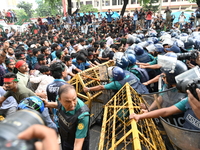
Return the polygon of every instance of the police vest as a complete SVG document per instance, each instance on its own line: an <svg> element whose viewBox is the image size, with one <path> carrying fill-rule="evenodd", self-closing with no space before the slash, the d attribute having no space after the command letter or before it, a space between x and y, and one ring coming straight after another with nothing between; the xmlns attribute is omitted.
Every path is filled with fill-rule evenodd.
<svg viewBox="0 0 200 150"><path fill-rule="evenodd" d="M89 112L89 108L85 105L79 108L74 115L70 116L66 115L64 111L62 110L62 106L59 101L58 104L58 113L57 113L59 120L59 132L61 137L62 147L62 149L64 144L64 149L70 150L71 149L73 150L75 138L75 134L77 129L78 123L78 116L85 112ZM89 148L89 129L86 137L85 137L83 145L82 150L88 150ZM88 124L88 129L89 127L89 122Z"/></svg>
<svg viewBox="0 0 200 150"><path fill-rule="evenodd" d="M188 101L186 104L186 111L184 115L185 122L183 126L185 128L193 130L200 130L200 121L196 116L193 111Z"/></svg>
<svg viewBox="0 0 200 150"><path fill-rule="evenodd" d="M132 88L136 90L139 94L145 94L149 93L147 87L146 89L145 85L142 84L137 77L128 71L124 70L125 74L125 76L129 76L129 77L124 79L120 81L118 81L121 85L122 86L126 84L128 82Z"/></svg>

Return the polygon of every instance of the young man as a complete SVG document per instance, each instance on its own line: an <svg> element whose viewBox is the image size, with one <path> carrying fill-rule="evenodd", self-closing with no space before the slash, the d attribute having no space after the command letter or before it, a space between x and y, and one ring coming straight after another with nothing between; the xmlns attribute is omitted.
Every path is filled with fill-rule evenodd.
<svg viewBox="0 0 200 150"><path fill-rule="evenodd" d="M83 71L84 70L88 68L92 67L89 62L86 61L86 57L82 54L78 54L78 56L76 58L72 59L72 64L73 64L79 69Z"/></svg>
<svg viewBox="0 0 200 150"><path fill-rule="evenodd" d="M35 64L34 69L39 70L39 68L43 65L47 65L47 63L45 62L47 62L46 58L44 54L39 54L37 57L37 61L39 62Z"/></svg>
<svg viewBox="0 0 200 150"><path fill-rule="evenodd" d="M6 58L5 63L7 70L6 68L6 73L10 72L14 72L13 71L15 67L15 60L10 58Z"/></svg>
<svg viewBox="0 0 200 150"><path fill-rule="evenodd" d="M16 75L17 75L17 79L20 81L17 83L26 87L28 83L29 77L28 71L29 71L28 65L25 61L21 60L19 60L15 65L15 69L16 67L18 71Z"/></svg>
<svg viewBox="0 0 200 150"><path fill-rule="evenodd" d="M89 118L90 120L89 114L89 110L87 106L78 98L75 90L73 86L72 86L68 84L66 85L62 85L59 90L58 93L59 99L58 97L59 102L51 102L43 101L45 102L45 106L50 108L54 108L58 109L59 127L59 132L61 137L61 141L62 149L65 150L88 150L89 148Z"/></svg>
<svg viewBox="0 0 200 150"><path fill-rule="evenodd" d="M30 78L30 82L33 83L37 83L39 84L36 90L35 89L35 93L40 93L45 92L46 94L46 89L48 84L52 83L54 80L55 79L51 76L50 75L50 68L47 66L42 65L42 67L41 65L39 69L38 69L40 73L39 75L31 75Z"/></svg>
<svg viewBox="0 0 200 150"><path fill-rule="evenodd" d="M71 77L75 76L75 73L74 75L73 70L77 72L81 72L81 70L76 67L76 66L72 64L72 58L69 56L65 56L64 58L64 62L66 66L68 75L67 76L65 79L67 81L68 81L72 78Z"/></svg>
<svg viewBox="0 0 200 150"><path fill-rule="evenodd" d="M44 54L46 58L47 62L47 64L51 64L52 58L50 54L50 48L49 48L46 46L42 46L41 49L41 54Z"/></svg>
<svg viewBox="0 0 200 150"><path fill-rule="evenodd" d="M2 97L1 95L0 102L0 106L9 96L13 96L19 104L20 100L21 100L27 97L32 96L36 96L31 90L20 84L18 84L19 80L17 79L17 75L13 73L7 73L6 75L5 73L4 80L4 85L7 91Z"/></svg>
<svg viewBox="0 0 200 150"><path fill-rule="evenodd" d="M59 89L62 85L67 84L65 80L63 79L67 77L67 70L65 64L64 64L61 62L56 62L52 64L51 64L50 68L52 76L55 78L53 82L48 85L46 89L48 100L51 102L56 102L56 99L58 92ZM56 114L57 112L54 108L53 110L53 114L54 114L53 118L55 123L58 125L58 119Z"/></svg>

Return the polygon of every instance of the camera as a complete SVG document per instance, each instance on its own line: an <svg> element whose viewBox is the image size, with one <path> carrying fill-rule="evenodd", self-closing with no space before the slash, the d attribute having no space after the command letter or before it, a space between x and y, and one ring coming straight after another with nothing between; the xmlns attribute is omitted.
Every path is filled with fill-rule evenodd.
<svg viewBox="0 0 200 150"><path fill-rule="evenodd" d="M189 90L196 99L199 100L198 95L196 92L196 89L199 88L200 88L200 68L197 66L193 68L175 77L176 83L177 83L176 86L179 91L179 92L186 93L187 90Z"/></svg>
<svg viewBox="0 0 200 150"><path fill-rule="evenodd" d="M29 127L35 124L45 125L45 122L43 118L40 113L34 110L24 109L26 110L21 110L17 111L14 115L7 116L6 119L1 122L0 123L0 149L3 150L35 150L34 143L37 140L31 140L25 141L27 140L21 140L17 139L18 134L25 130Z"/></svg>
<svg viewBox="0 0 200 150"><path fill-rule="evenodd" d="M180 60L187 60L185 59L191 60L189 59L196 60L198 58L199 54L200 53L196 50L194 50L189 52L183 53L177 53L177 59Z"/></svg>

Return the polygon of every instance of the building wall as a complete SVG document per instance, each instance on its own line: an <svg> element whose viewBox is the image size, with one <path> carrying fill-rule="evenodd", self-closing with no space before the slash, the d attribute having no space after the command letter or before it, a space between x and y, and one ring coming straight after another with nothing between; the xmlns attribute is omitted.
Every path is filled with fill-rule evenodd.
<svg viewBox="0 0 200 150"><path fill-rule="evenodd" d="M162 7L163 11L168 5L172 10L176 11L179 10L185 10L185 9L190 7L191 9L195 10L197 7L196 3L190 3L189 0L163 0ZM102 11L107 11L108 9L112 9L114 11L121 11L123 4L123 0L102 0ZM139 0L129 0L129 3L126 8L126 12L128 12L132 11L136 8L141 8L140 3L139 5ZM80 0L81 4L85 5L90 4L92 4L94 8L97 8L100 12L100 0ZM74 10L77 6L77 0L72 0L73 4L73 5Z"/></svg>
<svg viewBox="0 0 200 150"><path fill-rule="evenodd" d="M1 4L0 2L0 10L1 12L4 8L5 10L12 9L17 9L17 4L18 0L0 0Z"/></svg>

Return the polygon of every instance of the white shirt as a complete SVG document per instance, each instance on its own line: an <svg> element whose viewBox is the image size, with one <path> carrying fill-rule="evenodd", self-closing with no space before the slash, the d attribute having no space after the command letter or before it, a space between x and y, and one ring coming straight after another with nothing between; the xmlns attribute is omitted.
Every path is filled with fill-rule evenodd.
<svg viewBox="0 0 200 150"><path fill-rule="evenodd" d="M46 75L42 74L40 75L37 77L36 77L32 75L30 77L30 82L33 83L39 83L39 84L35 92L35 93L39 93L44 92L46 93L46 89L48 84L52 83L54 80L55 79L51 76Z"/></svg>
<svg viewBox="0 0 200 150"><path fill-rule="evenodd" d="M73 72L71 71L77 68L76 66L72 64L72 65L68 67L69 66L66 66L67 72L68 74L70 72L71 73ZM68 75L67 74L66 81L68 81L72 78L70 77L72 76Z"/></svg>

